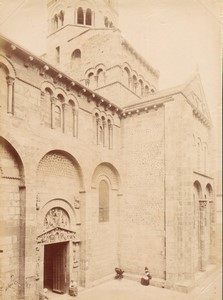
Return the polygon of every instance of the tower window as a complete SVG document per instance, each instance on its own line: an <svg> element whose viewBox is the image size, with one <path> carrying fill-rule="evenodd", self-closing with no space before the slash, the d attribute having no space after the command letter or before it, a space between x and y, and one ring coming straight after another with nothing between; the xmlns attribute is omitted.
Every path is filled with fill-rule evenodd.
<svg viewBox="0 0 223 300"><path fill-rule="evenodd" d="M92 25L92 13L91 9L88 8L86 11L86 25Z"/></svg>
<svg viewBox="0 0 223 300"><path fill-rule="evenodd" d="M84 12L82 8L80 6L77 11L77 24L84 24Z"/></svg>
<svg viewBox="0 0 223 300"><path fill-rule="evenodd" d="M77 13L77 24L84 24L84 13L82 8L80 7L79 6Z"/></svg>
<svg viewBox="0 0 223 300"><path fill-rule="evenodd" d="M72 54L71 59L71 67L72 69L77 68L81 67L80 66L81 60L81 53L80 49L76 49Z"/></svg>
<svg viewBox="0 0 223 300"><path fill-rule="evenodd" d="M60 11L59 16L60 22L60 26L63 26L64 24L64 12L62 11Z"/></svg>

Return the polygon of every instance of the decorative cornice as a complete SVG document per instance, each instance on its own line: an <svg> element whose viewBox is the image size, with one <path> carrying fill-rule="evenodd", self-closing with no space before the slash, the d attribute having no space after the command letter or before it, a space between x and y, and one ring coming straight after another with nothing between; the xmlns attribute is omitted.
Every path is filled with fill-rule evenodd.
<svg viewBox="0 0 223 300"><path fill-rule="evenodd" d="M165 97L163 98L158 100L148 101L134 105L126 107L124 107L121 113L121 117L126 118L126 117L130 117L133 115L139 115L142 113L147 113L151 110L155 110L156 111L166 103L166 102L173 101L173 98L169 97Z"/></svg>
<svg viewBox="0 0 223 300"><path fill-rule="evenodd" d="M193 110L193 115L202 123L207 127L210 128L211 126L210 122L209 121L204 115L201 111L194 107Z"/></svg>
<svg viewBox="0 0 223 300"><path fill-rule="evenodd" d="M147 69L149 71L156 77L158 78L159 76L159 71L156 70L150 65L149 64L133 47L123 38L122 39L122 45L126 47L134 56L135 54L135 56Z"/></svg>
<svg viewBox="0 0 223 300"><path fill-rule="evenodd" d="M89 96L97 105L98 101L103 100L103 106L108 108L114 114L121 109L120 108L105 98L76 81L75 81L70 77L64 73L60 71L53 66L49 64L45 61L37 56L33 55L33 54L12 42L6 38L0 35L0 39L4 42L0 45L5 48L6 53L9 54L9 52L14 51L17 56L24 61L24 65L27 65L27 61L32 63L34 65L39 69L39 74L44 77L47 71L48 76L52 78L53 81L59 84L63 82L68 90L74 89L79 92L80 95L83 94L89 99ZM31 85L33 84L26 82Z"/></svg>

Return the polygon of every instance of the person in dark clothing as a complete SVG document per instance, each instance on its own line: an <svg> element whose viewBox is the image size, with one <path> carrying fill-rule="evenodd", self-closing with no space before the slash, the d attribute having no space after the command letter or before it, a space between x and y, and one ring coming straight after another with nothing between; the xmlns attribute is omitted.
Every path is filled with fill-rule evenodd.
<svg viewBox="0 0 223 300"><path fill-rule="evenodd" d="M141 284L146 286L150 285L150 281L152 278L152 276L151 276L149 271L147 267L145 267L145 269L143 277L141 279Z"/></svg>
<svg viewBox="0 0 223 300"><path fill-rule="evenodd" d="M123 276L124 270L123 270L120 268L115 268L116 276L115 274L115 279L121 279L125 276Z"/></svg>

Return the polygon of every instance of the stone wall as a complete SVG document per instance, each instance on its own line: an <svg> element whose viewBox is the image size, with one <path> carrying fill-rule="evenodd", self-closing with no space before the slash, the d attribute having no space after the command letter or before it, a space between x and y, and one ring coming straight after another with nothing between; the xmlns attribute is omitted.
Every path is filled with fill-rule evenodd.
<svg viewBox="0 0 223 300"><path fill-rule="evenodd" d="M123 139L122 144L124 164L122 172L124 197L121 202L120 211L120 265L126 272L141 273L146 265L150 269L153 276L163 278L164 274L164 175L164 107L157 110L151 109L148 113L136 114L128 117L122 121L122 129Z"/></svg>

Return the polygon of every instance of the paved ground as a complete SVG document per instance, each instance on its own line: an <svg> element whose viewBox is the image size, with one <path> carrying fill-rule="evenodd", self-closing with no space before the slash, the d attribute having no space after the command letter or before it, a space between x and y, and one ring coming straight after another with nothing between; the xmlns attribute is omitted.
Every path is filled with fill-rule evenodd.
<svg viewBox="0 0 223 300"><path fill-rule="evenodd" d="M78 297L71 297L67 295L60 296L55 294L49 294L49 299L56 300L69 300L73 299L82 300L222 300L222 273L219 272L209 283L205 282L200 286L193 290L191 293L187 294L182 293L166 289L159 288L152 286L143 286L138 282L133 281L125 279L125 278L119 281L117 280L113 280L92 288L91 289L87 289L79 293Z"/></svg>

